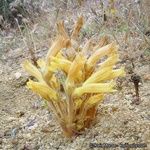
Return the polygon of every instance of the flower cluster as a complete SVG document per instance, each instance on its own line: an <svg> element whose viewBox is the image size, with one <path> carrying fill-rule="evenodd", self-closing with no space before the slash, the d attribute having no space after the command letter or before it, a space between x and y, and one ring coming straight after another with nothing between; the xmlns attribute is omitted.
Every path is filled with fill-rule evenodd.
<svg viewBox="0 0 150 150"><path fill-rule="evenodd" d="M77 21L70 37L66 32L62 21L57 24L58 34L55 40L49 50L46 57L37 61L38 67L34 66L30 61L26 60L23 64L24 69L33 76L37 79L37 81L29 80L27 83L28 88L38 94L45 99L50 109L54 114L56 118L63 130L64 134L68 137L70 137L78 133L90 125L96 114L97 106L101 103L104 98L105 94L115 92L115 78L121 76L125 76L124 68L115 69L115 64L119 61L118 54L118 47L115 42L108 44L106 38L101 39L96 45L91 39L86 42L84 46L80 46L78 43L78 38L80 30L83 24L83 19L81 16Z"/></svg>

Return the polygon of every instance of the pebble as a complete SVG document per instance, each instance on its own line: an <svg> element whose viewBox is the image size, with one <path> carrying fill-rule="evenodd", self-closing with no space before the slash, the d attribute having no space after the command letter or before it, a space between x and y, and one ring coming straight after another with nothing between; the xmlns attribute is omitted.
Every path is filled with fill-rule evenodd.
<svg viewBox="0 0 150 150"><path fill-rule="evenodd" d="M19 48L15 50L15 58L16 58L22 55L23 52L22 49Z"/></svg>
<svg viewBox="0 0 150 150"><path fill-rule="evenodd" d="M131 111L132 110L136 107L132 105L128 105L128 107Z"/></svg>
<svg viewBox="0 0 150 150"><path fill-rule="evenodd" d="M17 120L18 119L14 117L10 117L6 120L9 122L12 122Z"/></svg>
<svg viewBox="0 0 150 150"><path fill-rule="evenodd" d="M144 80L146 81L150 81L150 74L146 74L145 76L144 74Z"/></svg>
<svg viewBox="0 0 150 150"><path fill-rule="evenodd" d="M22 115L23 117L25 113L21 111L19 111L16 113L18 118L22 117Z"/></svg>
<svg viewBox="0 0 150 150"><path fill-rule="evenodd" d="M30 145L26 144L22 146L23 147L19 149L21 150L32 150L32 147Z"/></svg>
<svg viewBox="0 0 150 150"><path fill-rule="evenodd" d="M12 129L11 133L11 137L14 138L15 138L18 131L18 128L13 128L15 129Z"/></svg>
<svg viewBox="0 0 150 150"><path fill-rule="evenodd" d="M16 72L15 75L16 80L17 79L21 78L22 74L20 72Z"/></svg>
<svg viewBox="0 0 150 150"><path fill-rule="evenodd" d="M45 133L49 133L50 131L51 130L47 127L43 127L41 130L41 132Z"/></svg>
<svg viewBox="0 0 150 150"><path fill-rule="evenodd" d="M11 143L14 145L17 145L18 144L18 140L16 139L12 139Z"/></svg>
<svg viewBox="0 0 150 150"><path fill-rule="evenodd" d="M2 139L0 139L0 146L2 143Z"/></svg>
<svg viewBox="0 0 150 150"><path fill-rule="evenodd" d="M29 130L33 130L38 127L38 124L36 123L32 126L28 127Z"/></svg>
<svg viewBox="0 0 150 150"><path fill-rule="evenodd" d="M24 135L24 138L30 140L28 139L32 139L31 133L28 133Z"/></svg>
<svg viewBox="0 0 150 150"><path fill-rule="evenodd" d="M131 100L132 98L132 96L130 95L125 95L126 100Z"/></svg>

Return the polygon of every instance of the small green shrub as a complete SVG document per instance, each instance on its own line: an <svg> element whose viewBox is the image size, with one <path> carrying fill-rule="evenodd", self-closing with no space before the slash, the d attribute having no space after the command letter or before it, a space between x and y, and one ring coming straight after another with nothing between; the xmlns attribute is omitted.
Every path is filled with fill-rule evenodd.
<svg viewBox="0 0 150 150"><path fill-rule="evenodd" d="M9 8L10 4L15 0L0 0L0 13L3 17L4 20L8 20L6 19L10 18L11 14L12 16L11 12L10 7Z"/></svg>
<svg viewBox="0 0 150 150"><path fill-rule="evenodd" d="M18 1L12 0L0 0L0 14L2 17L5 23L6 22L12 24L10 25L14 27L16 24L16 18L19 24L21 24L24 22L22 21L25 16L26 18L27 14L29 17L27 9L24 4L24 1L22 0ZM2 22L0 22L0 25L2 25Z"/></svg>

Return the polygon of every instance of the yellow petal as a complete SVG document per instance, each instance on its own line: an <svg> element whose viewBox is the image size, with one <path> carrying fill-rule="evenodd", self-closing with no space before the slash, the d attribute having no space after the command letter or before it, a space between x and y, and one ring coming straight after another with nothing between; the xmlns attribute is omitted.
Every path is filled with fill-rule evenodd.
<svg viewBox="0 0 150 150"><path fill-rule="evenodd" d="M114 54L110 56L109 56L106 60L98 65L102 68L106 67L110 67L116 64L119 60L119 55L118 54Z"/></svg>
<svg viewBox="0 0 150 150"><path fill-rule="evenodd" d="M50 64L50 58L51 56L55 56L59 53L62 48L67 48L70 44L70 40L65 38L61 36L59 36L53 44L49 50L46 57L47 63Z"/></svg>
<svg viewBox="0 0 150 150"><path fill-rule="evenodd" d="M79 34L80 30L83 25L83 17L81 17L83 16L79 17L77 22L76 23L73 31L71 37L71 39L77 40L77 38Z"/></svg>
<svg viewBox="0 0 150 150"><path fill-rule="evenodd" d="M87 70L90 70L90 68L95 66L96 64L100 59L101 58L106 55L108 55L113 51L117 51L118 47L115 43L110 43L112 44L109 44L100 48L95 52L93 53L95 54L91 55L87 62Z"/></svg>
<svg viewBox="0 0 150 150"><path fill-rule="evenodd" d="M83 82L85 78L84 73L81 69L76 75L76 77L75 82L80 83L82 83Z"/></svg>
<svg viewBox="0 0 150 150"><path fill-rule="evenodd" d="M27 86L33 91L38 94L42 97L47 100L57 100L57 95L55 91L45 84L44 83L36 82L35 82L31 80L30 79L28 83L27 81Z"/></svg>
<svg viewBox="0 0 150 150"><path fill-rule="evenodd" d="M107 80L115 78L121 76L119 77L124 77L126 74L124 68L124 67L119 68L121 69L117 69L113 70L111 75L108 79L107 77Z"/></svg>
<svg viewBox="0 0 150 150"><path fill-rule="evenodd" d="M53 62L52 61L51 65L54 69L55 67L57 71L57 69L60 70L61 70L67 73L69 70L69 66L66 64L61 64Z"/></svg>
<svg viewBox="0 0 150 150"><path fill-rule="evenodd" d="M65 30L64 23L65 22L61 21L57 23L57 29L60 35L67 39L69 39L69 37Z"/></svg>
<svg viewBox="0 0 150 150"><path fill-rule="evenodd" d="M108 67L104 68L99 70L101 71L98 71L91 75L92 76L88 78L83 84L84 86L90 83L94 83L106 80L106 77L107 79L110 75L111 76L112 71L112 67Z"/></svg>
<svg viewBox="0 0 150 150"><path fill-rule="evenodd" d="M74 60L71 65L69 70L68 77L69 80L74 80L76 78L76 74L80 71L83 70L84 65L85 61L85 60L84 56L80 53L79 53Z"/></svg>
<svg viewBox="0 0 150 150"><path fill-rule="evenodd" d="M50 82L49 81L51 78L53 74L56 69L57 68L51 65L51 66L46 65L46 67L44 69L43 73L43 77L46 82Z"/></svg>
<svg viewBox="0 0 150 150"><path fill-rule="evenodd" d="M37 69L38 68L34 66L30 61L27 60L23 62L23 65L22 65L25 70L30 74L40 81L44 81L43 80L41 72Z"/></svg>
<svg viewBox="0 0 150 150"><path fill-rule="evenodd" d="M81 98L75 100L75 105L76 109L79 109L80 108L83 101Z"/></svg>
<svg viewBox="0 0 150 150"><path fill-rule="evenodd" d="M75 89L73 93L74 96L80 96L85 93L104 93L113 92L117 91L113 89L115 85L115 83L113 82L109 82L111 83L98 83L88 84L86 85Z"/></svg>
<svg viewBox="0 0 150 150"><path fill-rule="evenodd" d="M57 58L64 59L64 58L61 52L59 52L56 56Z"/></svg>
<svg viewBox="0 0 150 150"><path fill-rule="evenodd" d="M52 61L51 66L55 68L60 69L67 73L68 73L71 65L71 62L65 59L61 59L53 57L52 56Z"/></svg>
<svg viewBox="0 0 150 150"><path fill-rule="evenodd" d="M88 107L92 107L92 106L97 104L98 103L103 100L104 96L103 94L96 94L98 95L91 96L85 103L86 106Z"/></svg>
<svg viewBox="0 0 150 150"><path fill-rule="evenodd" d="M108 38L109 37L105 36L103 37L102 37L98 43L98 45L97 45L93 48L95 52L96 49L97 50L102 47L108 44Z"/></svg>
<svg viewBox="0 0 150 150"><path fill-rule="evenodd" d="M83 80L84 76L82 70L83 72L85 60L84 56L80 53L79 53L74 60L71 65L68 73L68 76L65 83L66 87L66 91L67 89L70 94L69 90L70 91L71 91L73 86L75 85L73 84L77 81L75 80Z"/></svg>

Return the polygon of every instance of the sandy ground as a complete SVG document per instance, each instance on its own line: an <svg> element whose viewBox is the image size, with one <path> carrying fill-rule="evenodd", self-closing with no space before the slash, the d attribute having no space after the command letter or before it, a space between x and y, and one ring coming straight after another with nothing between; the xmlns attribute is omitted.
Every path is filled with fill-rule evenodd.
<svg viewBox="0 0 150 150"><path fill-rule="evenodd" d="M19 49L15 49L6 52L2 54L0 68L0 136L0 149L6 150L10 149L23 150L30 150L34 149L40 150L47 149L65 149L69 150L71 149L75 150L80 149L90 149L90 143L94 143L99 144L106 143L121 144L128 143L132 144L134 143L138 144L143 143L147 144L147 150L150 149L150 110L149 112L150 104L149 98L150 94L149 85L149 80L143 80L140 86L140 93L141 101L139 105L132 104L134 91L132 83L126 84L127 86L123 87L123 89L119 91L114 95L109 95L107 97L99 108L96 122L91 128L86 130L81 136L75 137L71 140L64 138L58 124L57 124L52 116L52 113L47 110L39 97L35 95L24 86L28 77L27 75L21 67L21 63L23 59L22 51ZM141 76L143 78L145 73L149 71L148 63L143 65L139 64L140 67L138 69Z"/></svg>
<svg viewBox="0 0 150 150"><path fill-rule="evenodd" d="M18 38L14 45L11 49L1 47L0 56L0 149L5 150L64 150L62 149L71 150L79 150L100 149L102 145L112 150L121 149L129 149L129 146L138 147L139 150L150 150L150 77L150 72L149 59L146 59L148 54L144 54L142 58L140 58L135 61L136 73L141 76L142 82L140 85L140 96L141 100L139 105L132 104L133 100L134 88L133 83L129 81L130 76L128 73L126 78L123 81L122 89L117 92L113 95L108 95L99 107L96 121L93 124L89 129L86 129L84 133L72 139L67 139L63 136L59 126L53 117L52 113L48 111L46 107L39 97L28 90L25 86L28 76L21 67L21 63L26 57L26 52L20 49L21 48L21 44ZM3 45L9 45L10 41L14 40L14 36L8 34L4 38L0 37L1 42L5 43ZM41 57L46 51L41 51L36 53ZM110 148L108 144L112 144ZM111 147L116 145L116 148ZM122 50L120 54L123 54ZM138 52L140 55L140 50ZM136 54L134 54L136 59ZM126 61L126 65L128 65ZM127 145L123 144L127 143Z"/></svg>

